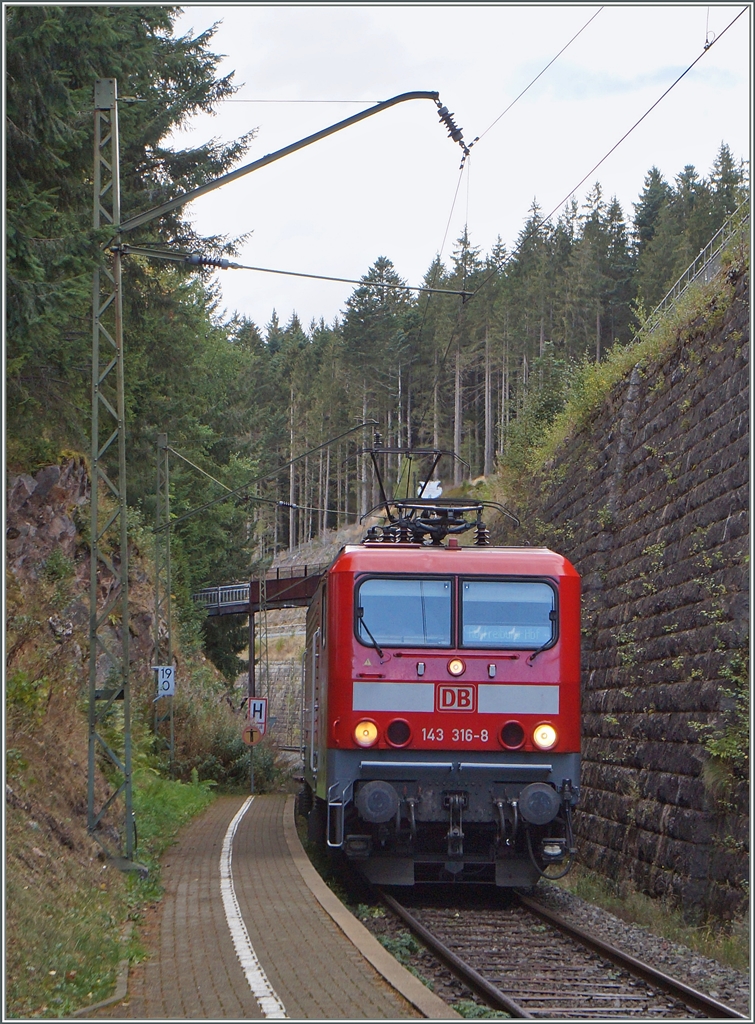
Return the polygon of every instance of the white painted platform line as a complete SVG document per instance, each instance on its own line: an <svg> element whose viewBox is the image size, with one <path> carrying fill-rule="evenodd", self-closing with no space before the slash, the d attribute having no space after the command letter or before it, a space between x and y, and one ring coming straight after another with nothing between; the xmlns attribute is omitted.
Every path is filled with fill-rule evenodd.
<svg viewBox="0 0 755 1024"><path fill-rule="evenodd" d="M220 885L223 904L230 932L238 958L252 992L266 1018L287 1019L285 1008L270 983L254 952L238 903L233 883L232 864L232 850L234 837L240 823L254 798L250 795L230 823L225 836L220 859Z"/></svg>

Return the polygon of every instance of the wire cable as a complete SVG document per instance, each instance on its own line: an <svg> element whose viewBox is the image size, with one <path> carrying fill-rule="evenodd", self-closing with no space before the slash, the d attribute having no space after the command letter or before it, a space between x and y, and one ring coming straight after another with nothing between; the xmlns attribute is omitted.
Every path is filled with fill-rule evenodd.
<svg viewBox="0 0 755 1024"><path fill-rule="evenodd" d="M515 98L495 120L478 136L470 143L469 150L489 132L517 102L539 79L578 37L601 12L605 8L601 6L579 30L561 49L538 74ZM448 220L440 249L437 251L441 260L457 199L465 162L464 160L460 168L460 173L450 211ZM467 224L468 222L469 183L468 178L467 189ZM465 159L469 156L467 152Z"/></svg>
<svg viewBox="0 0 755 1024"><path fill-rule="evenodd" d="M464 170L467 163L471 163L470 152L473 146L483 138L542 76L603 10L605 6L601 6L538 74L511 102L497 118L478 136L470 144L460 167L460 172L450 210L441 246L438 252L438 265L432 283L436 280L442 264L443 254L458 196ZM453 337L453 335L438 365L436 375L438 379L443 370ZM468 170L467 186L465 231L469 221L469 209L470 175ZM424 330L430 299L429 295L423 313L419 332L421 337ZM422 427L425 417L423 413L418 428ZM465 302L467 296L462 296Z"/></svg>
<svg viewBox="0 0 755 1024"><path fill-rule="evenodd" d="M711 41L707 42L700 54L692 62L603 156L563 198L553 208L549 213L545 215L535 224L535 228L539 228L549 220L626 139L692 69L710 49L749 8L743 8L732 20L720 34ZM498 272L498 267L486 277L475 290L471 297L474 298ZM523 238L506 257L502 263L504 267L516 254L527 239Z"/></svg>
<svg viewBox="0 0 755 1024"><path fill-rule="evenodd" d="M275 274L354 284L365 288L376 287L382 287L388 290L394 290L424 293L434 293L447 294L464 297L469 294L463 291L420 286L411 286L403 284L372 282L363 279L353 279L317 274L281 270L229 263L229 269L238 269Z"/></svg>
<svg viewBox="0 0 755 1024"><path fill-rule="evenodd" d="M364 279L351 279L335 276L293 271L239 264L224 258L209 257L198 254L124 244L113 246L113 251L118 251L125 255L145 256L151 258L186 264L193 267L215 269L234 269L313 279L355 284L365 288L380 287L392 290L427 293L439 293L465 297L469 294L459 290L443 289L421 286L414 286L398 283L385 284L381 282L372 282Z"/></svg>
<svg viewBox="0 0 755 1024"><path fill-rule="evenodd" d="M488 133L498 122L539 79L578 37L604 9L602 5L579 30L562 48L528 85L518 94L498 117L493 121L491 125L480 134L470 145L470 149Z"/></svg>

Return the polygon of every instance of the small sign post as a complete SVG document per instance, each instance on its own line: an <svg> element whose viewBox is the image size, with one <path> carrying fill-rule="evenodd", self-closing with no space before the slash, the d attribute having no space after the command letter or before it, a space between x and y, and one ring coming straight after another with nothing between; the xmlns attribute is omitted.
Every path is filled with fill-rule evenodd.
<svg viewBox="0 0 755 1024"><path fill-rule="evenodd" d="M175 692L175 668L172 666L153 666L153 670L157 672L157 685L158 691L156 700L164 696L173 696Z"/></svg>
<svg viewBox="0 0 755 1024"><path fill-rule="evenodd" d="M169 758L171 777L173 776L175 749L174 713L173 700L175 692L175 667L172 665L152 666L157 675L157 695L154 699L153 704L162 697L169 697L169 712L162 716L156 715L156 734L160 722L168 718L170 731Z"/></svg>
<svg viewBox="0 0 755 1024"><path fill-rule="evenodd" d="M267 720L267 708L268 702L267 698L252 698L249 702L249 716L250 722L254 724L261 734L261 736L265 736Z"/></svg>
<svg viewBox="0 0 755 1024"><path fill-rule="evenodd" d="M255 698L248 700L249 716L242 730L242 738L244 743L251 747L258 743L265 735L267 723L267 698ZM250 750L250 770L251 792L254 793L254 774L253 751Z"/></svg>

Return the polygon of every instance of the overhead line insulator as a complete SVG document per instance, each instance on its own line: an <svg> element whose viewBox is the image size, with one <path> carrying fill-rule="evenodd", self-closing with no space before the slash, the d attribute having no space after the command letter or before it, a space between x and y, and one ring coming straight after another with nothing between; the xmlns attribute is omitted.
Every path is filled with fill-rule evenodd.
<svg viewBox="0 0 755 1024"><path fill-rule="evenodd" d="M201 266L214 267L222 269L228 269L232 264L228 259L207 257L197 254L190 254L185 257L184 261L191 266Z"/></svg>
<svg viewBox="0 0 755 1024"><path fill-rule="evenodd" d="M448 129L448 136L460 145L466 157L469 153L469 149L463 140L463 133L453 119L454 115L453 112L449 112L448 108L442 104L437 99L438 114L441 121Z"/></svg>

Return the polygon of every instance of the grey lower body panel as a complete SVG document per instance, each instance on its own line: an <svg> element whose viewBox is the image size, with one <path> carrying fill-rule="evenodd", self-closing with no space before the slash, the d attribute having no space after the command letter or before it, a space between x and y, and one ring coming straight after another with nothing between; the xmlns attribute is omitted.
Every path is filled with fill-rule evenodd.
<svg viewBox="0 0 755 1024"><path fill-rule="evenodd" d="M327 761L328 846L343 849L370 881L380 884L409 885L434 875L454 880L483 879L502 886L528 886L536 883L540 874L532 854L533 845L556 862L565 858L571 843L570 810L579 798L579 754L537 755L503 751L500 757L470 752L456 758L445 752L434 759L430 752L396 751L329 751Z"/></svg>

